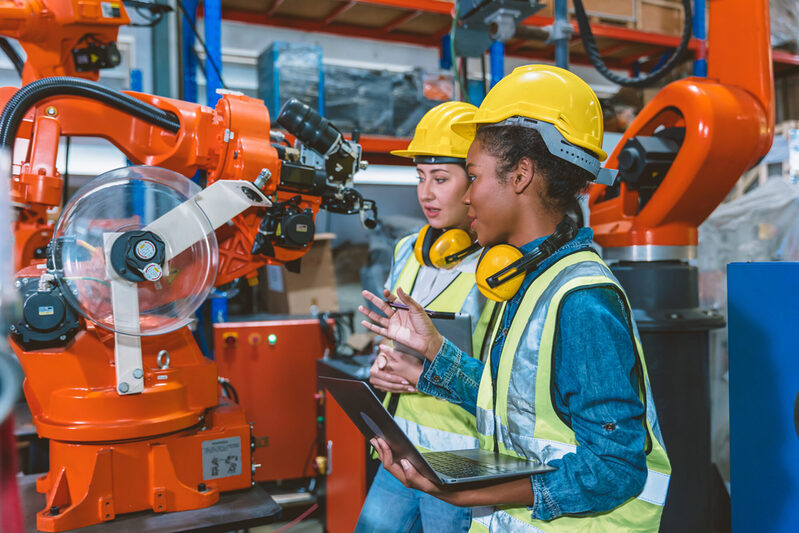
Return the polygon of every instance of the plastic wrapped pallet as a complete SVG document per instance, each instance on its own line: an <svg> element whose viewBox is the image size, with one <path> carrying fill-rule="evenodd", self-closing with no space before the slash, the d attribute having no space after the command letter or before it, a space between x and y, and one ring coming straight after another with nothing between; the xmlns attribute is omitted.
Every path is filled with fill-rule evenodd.
<svg viewBox="0 0 799 533"><path fill-rule="evenodd" d="M320 101L322 79L321 75L322 63L322 48L312 44L275 41L259 55L257 64L258 74L258 96L265 101L271 116L274 120L284 102L294 96L314 109L324 112L324 100Z"/></svg>
<svg viewBox="0 0 799 533"><path fill-rule="evenodd" d="M425 73L420 69L415 69L410 71L391 74L393 89L394 117L394 130L392 135L399 137L411 137L419 121L425 113L437 105L453 98L453 81L451 76L436 74Z"/></svg>
<svg viewBox="0 0 799 533"><path fill-rule="evenodd" d="M794 52L799 51L799 0L770 0L769 4L771 25L771 39L772 47L785 49Z"/></svg>
<svg viewBox="0 0 799 533"><path fill-rule="evenodd" d="M727 291L726 268L728 263L743 261L799 261L799 187L780 178L772 178L755 190L717 208L700 228L699 239L700 300L702 306L714 308L725 314L727 309ZM729 429L727 328L712 332L710 353L712 457L725 480L729 482Z"/></svg>
<svg viewBox="0 0 799 533"><path fill-rule="evenodd" d="M362 133L388 135L392 135L394 127L394 108L392 100L392 78L382 71L333 65L324 65L325 116L341 130L347 132L357 129Z"/></svg>

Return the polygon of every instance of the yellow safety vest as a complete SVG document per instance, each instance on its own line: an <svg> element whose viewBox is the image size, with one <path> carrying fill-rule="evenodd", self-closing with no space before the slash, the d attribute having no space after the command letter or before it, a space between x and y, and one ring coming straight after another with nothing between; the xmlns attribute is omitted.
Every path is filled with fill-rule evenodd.
<svg viewBox="0 0 799 533"><path fill-rule="evenodd" d="M576 451L578 445L574 433L558 415L552 401L551 390L554 370L552 365L560 306L564 297L574 290L588 287L605 286L613 288L623 295L630 319L642 389L639 393L646 407L647 453L648 479L640 494L608 512L583 516L564 516L548 521L534 520L528 508L507 506L475 509L471 531L484 532L582 532L657 531L668 489L671 467L659 433L651 428L658 426L642 348L626 296L612 273L595 252L586 250L570 254L557 261L537 277L528 288L512 321L503 347L496 379L496 401L492 378L490 352L481 380L477 402L477 425L481 449L494 450L495 438L499 453L526 458L536 458L546 463ZM509 402L509 391L528 391L535 404L518 401L518 392L512 392L516 400ZM491 335L492 345L498 329L498 324Z"/></svg>
<svg viewBox="0 0 799 533"><path fill-rule="evenodd" d="M400 394L393 418L414 444L423 451L439 451L477 448L479 444L476 433L475 416L458 406L419 392ZM480 317L473 333L473 354L478 356L491 314L492 305L486 305L480 310L482 299L475 284L475 274L462 272L426 307L436 311L469 313L473 319ZM416 235L410 235L400 240L395 248L394 265L403 265L393 287L394 291L399 287L410 293L421 266L412 253ZM383 404L388 408L393 395L388 393Z"/></svg>

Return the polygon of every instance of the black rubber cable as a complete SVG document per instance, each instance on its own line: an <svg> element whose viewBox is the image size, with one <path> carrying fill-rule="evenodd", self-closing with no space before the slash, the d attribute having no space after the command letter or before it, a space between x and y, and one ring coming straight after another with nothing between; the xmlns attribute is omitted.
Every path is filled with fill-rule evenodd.
<svg viewBox="0 0 799 533"><path fill-rule="evenodd" d="M684 28L679 45L661 68L647 75L636 78L629 78L615 74L606 66L598 50L582 0L574 0L575 11L581 38L585 51L596 70L607 79L622 86L640 88L646 87L661 79L674 69L687 48L690 41L692 30L692 13L691 0L682 0L685 16Z"/></svg>
<svg viewBox="0 0 799 533"><path fill-rule="evenodd" d="M35 81L23 87L11 97L0 115L0 146L13 146L18 127L31 107L43 99L55 96L78 96L95 100L173 133L180 131L180 120L175 114L165 111L120 92L91 81L68 77L51 77Z"/></svg>
<svg viewBox="0 0 799 533"><path fill-rule="evenodd" d="M21 77L24 65L24 61L17 51L13 48L8 39L4 37L0 37L0 48L11 61L17 73L18 73Z"/></svg>

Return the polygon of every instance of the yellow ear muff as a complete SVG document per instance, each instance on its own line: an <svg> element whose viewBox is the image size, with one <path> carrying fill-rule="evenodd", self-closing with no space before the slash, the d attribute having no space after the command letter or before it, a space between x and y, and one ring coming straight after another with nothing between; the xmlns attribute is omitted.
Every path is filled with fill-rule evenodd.
<svg viewBox="0 0 799 533"><path fill-rule="evenodd" d="M516 276L493 288L488 285L487 279L521 258L523 254L518 248L507 244L500 244L484 250L478 262L475 275L478 288L485 297L494 301L503 302L512 298L519 289L524 279L523 275Z"/></svg>
<svg viewBox="0 0 799 533"><path fill-rule="evenodd" d="M428 257L431 264L436 267L442 269L452 269L459 261L459 259L447 259L471 247L473 243L472 239L468 233L461 229L451 229L446 231L434 241L429 250Z"/></svg>
<svg viewBox="0 0 799 533"><path fill-rule="evenodd" d="M414 245L414 254L416 259L420 264L428 266L433 266L429 258L429 251L434 241L443 232L426 224L420 231Z"/></svg>

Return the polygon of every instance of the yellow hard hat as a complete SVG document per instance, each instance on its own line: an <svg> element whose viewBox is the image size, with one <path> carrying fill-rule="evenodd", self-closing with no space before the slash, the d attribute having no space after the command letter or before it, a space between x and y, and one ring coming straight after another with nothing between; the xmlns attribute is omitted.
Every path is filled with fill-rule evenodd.
<svg viewBox="0 0 799 533"><path fill-rule="evenodd" d="M603 115L598 97L587 83L571 72L554 66L537 64L518 67L496 84L488 93L473 118L457 120L452 129L465 136L474 135L475 127L481 124L496 124L515 116L526 117L554 125L558 132L570 143L590 151L602 162L608 157L602 149L603 129Z"/></svg>
<svg viewBox="0 0 799 533"><path fill-rule="evenodd" d="M472 120L478 109L474 105L457 101L449 101L438 105L428 111L419 122L415 130L414 136L406 150L395 150L390 153L401 157L414 158L421 156L445 158L440 162L451 162L446 158L465 160L468 149L474 137L474 131L466 130L465 134L452 131L452 126L455 122Z"/></svg>

